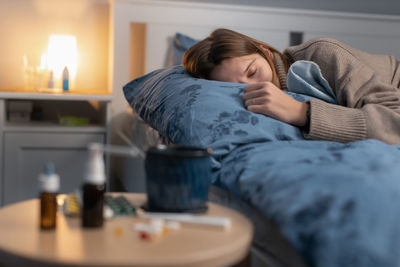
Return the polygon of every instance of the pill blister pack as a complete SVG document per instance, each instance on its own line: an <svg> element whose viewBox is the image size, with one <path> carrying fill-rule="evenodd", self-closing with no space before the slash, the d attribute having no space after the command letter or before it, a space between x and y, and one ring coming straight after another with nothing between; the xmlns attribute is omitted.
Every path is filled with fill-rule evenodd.
<svg viewBox="0 0 400 267"><path fill-rule="evenodd" d="M136 215L136 208L123 196L115 196L106 195L104 198L104 218L108 219L119 216L123 216ZM63 209L64 214L71 217L80 216L81 210L81 201L79 192L71 193L66 196L64 204L64 211Z"/></svg>
<svg viewBox="0 0 400 267"><path fill-rule="evenodd" d="M136 215L136 208L123 196L118 196L114 197L109 195L106 195L104 201L105 199L105 204L109 207L110 207L113 212L113 217L117 216Z"/></svg>

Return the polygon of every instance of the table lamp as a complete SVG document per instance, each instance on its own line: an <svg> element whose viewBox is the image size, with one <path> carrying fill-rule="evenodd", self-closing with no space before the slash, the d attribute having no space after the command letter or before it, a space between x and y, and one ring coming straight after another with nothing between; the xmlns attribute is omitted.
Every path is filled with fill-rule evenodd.
<svg viewBox="0 0 400 267"><path fill-rule="evenodd" d="M55 86L60 88L65 87L66 69L68 75L69 85L67 89L71 88L74 83L77 71L78 60L77 43L75 36L67 35L51 35L49 39L48 51L47 56L48 68L52 74L54 81Z"/></svg>

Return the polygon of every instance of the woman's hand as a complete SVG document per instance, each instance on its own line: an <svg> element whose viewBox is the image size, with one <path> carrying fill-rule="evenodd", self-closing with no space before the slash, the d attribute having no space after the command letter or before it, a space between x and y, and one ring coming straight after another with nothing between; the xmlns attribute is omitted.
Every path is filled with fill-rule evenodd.
<svg viewBox="0 0 400 267"><path fill-rule="evenodd" d="M244 89L243 99L245 100L245 105L249 111L266 115L287 123L300 127L306 125L307 121L307 111L309 107L309 104L300 102L294 99L270 82L262 82L248 85Z"/></svg>

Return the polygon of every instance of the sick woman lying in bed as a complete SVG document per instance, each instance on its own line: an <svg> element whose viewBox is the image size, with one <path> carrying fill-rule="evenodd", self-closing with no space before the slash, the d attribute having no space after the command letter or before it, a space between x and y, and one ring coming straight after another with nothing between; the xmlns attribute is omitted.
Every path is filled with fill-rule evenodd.
<svg viewBox="0 0 400 267"><path fill-rule="evenodd" d="M186 70L195 77L219 81L245 83L250 84L244 88L243 99L248 110L257 113L263 114L293 125L302 127L305 138L345 142L373 138L392 144L400 144L400 64L393 56L370 54L356 49L337 40L325 38L313 39L298 46L288 47L283 54L267 44L256 40L242 34L226 29L217 29L210 36L191 47L184 55L183 62ZM306 102L297 101L281 90L296 91L299 84L295 80L289 87L286 81L289 66L294 63L298 63L298 69L312 68L312 62L317 64L327 83L324 87L327 93L326 97L333 101L321 101L321 99L313 99ZM289 76L288 82L294 79ZM305 60L310 62L298 62Z"/></svg>
<svg viewBox="0 0 400 267"><path fill-rule="evenodd" d="M208 38L190 49L185 58L186 69L193 74L207 79L195 78L181 65L156 70L130 82L123 88L126 99L138 115L168 142L212 149L212 171L210 183L229 192L278 225L282 234L309 265L315 267L357 267L400 266L400 231L398 226L400 219L400 181L400 144L399 133L399 79L398 62L392 57L367 54L331 39L318 39L286 50L283 56L270 47L229 31L216 31L228 34L234 45L239 39L254 49L237 54L238 49L210 56L207 43L213 41ZM261 239L256 226L255 245L266 244L265 251L271 251L269 236ZM310 111L310 123L308 132L306 128L308 106ZM222 56L229 56L217 64L212 62ZM286 74L288 63L292 63L288 72L286 85ZM295 264L282 264L278 266L300 266ZM304 140L304 132L306 137L320 140Z"/></svg>

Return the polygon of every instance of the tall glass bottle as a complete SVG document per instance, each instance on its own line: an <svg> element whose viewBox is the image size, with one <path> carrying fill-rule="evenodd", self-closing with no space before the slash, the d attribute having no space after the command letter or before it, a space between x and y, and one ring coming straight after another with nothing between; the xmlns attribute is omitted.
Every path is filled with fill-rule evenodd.
<svg viewBox="0 0 400 267"><path fill-rule="evenodd" d="M105 175L103 153L100 147L96 144L92 144L89 148L89 158L87 166L86 177L82 189L83 206L82 211L82 227L101 227L103 224L103 209L104 205L105 183Z"/></svg>

